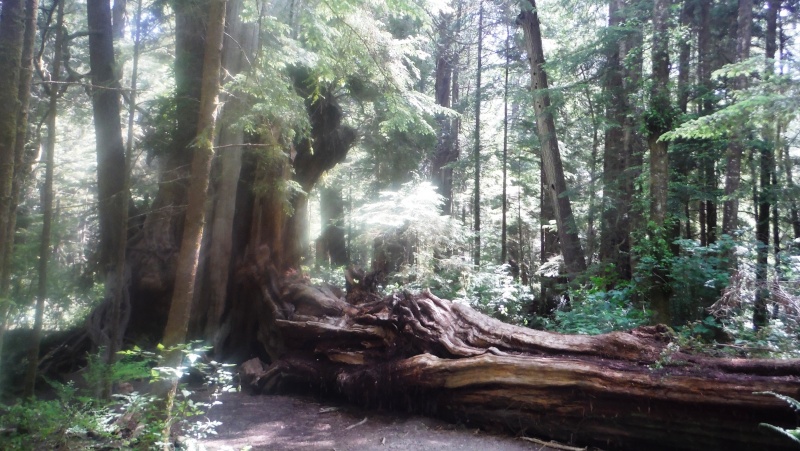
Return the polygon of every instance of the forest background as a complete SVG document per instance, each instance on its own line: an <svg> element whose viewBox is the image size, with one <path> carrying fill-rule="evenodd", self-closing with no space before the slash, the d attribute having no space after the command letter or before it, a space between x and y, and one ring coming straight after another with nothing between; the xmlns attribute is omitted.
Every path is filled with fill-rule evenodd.
<svg viewBox="0 0 800 451"><path fill-rule="evenodd" d="M382 291L426 289L514 324L569 333L595 334L653 323L667 324L696 346L709 346L721 354L797 358L800 220L797 202L797 4L785 0L583 1L284 0L69 1L3 0L0 39L0 310L4 378L24 378L29 393L39 372L62 372L81 359L41 359L42 333L73 341L82 352L100 349L108 362L128 343L145 347L203 339L229 361L269 356L254 338L253 287L243 280L249 258L266 258L280 272L299 271L315 281L345 285L363 269L374 271Z"/></svg>

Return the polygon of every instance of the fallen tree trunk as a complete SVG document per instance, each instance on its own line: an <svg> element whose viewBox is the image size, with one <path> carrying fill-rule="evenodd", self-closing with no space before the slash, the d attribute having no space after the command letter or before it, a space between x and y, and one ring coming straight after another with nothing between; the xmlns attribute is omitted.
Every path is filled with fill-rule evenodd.
<svg viewBox="0 0 800 451"><path fill-rule="evenodd" d="M296 274L283 277L281 284L274 284L274 269L253 260L250 274L263 295L261 341L275 359L269 367L255 360L242 366L243 384L258 392L274 390L287 382L308 384L320 390L345 396L351 401L375 407L408 408L473 425L491 427L573 443L617 449L790 449L793 444L782 437L761 432L757 425L762 422L792 428L796 426L791 410L781 400L755 392L771 391L797 398L800 393L800 361L717 359L671 351L666 328L649 327L597 336L569 336L512 326L477 313L469 307L438 298L427 291L421 294L399 293L364 303L342 295L333 289L312 287Z"/></svg>

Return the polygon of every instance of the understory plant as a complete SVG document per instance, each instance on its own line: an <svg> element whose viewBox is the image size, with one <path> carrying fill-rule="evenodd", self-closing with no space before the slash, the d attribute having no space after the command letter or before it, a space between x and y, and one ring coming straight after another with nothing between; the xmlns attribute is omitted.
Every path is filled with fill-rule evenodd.
<svg viewBox="0 0 800 451"><path fill-rule="evenodd" d="M119 449L147 449L171 447L172 444L163 443L162 434L166 425L174 425L190 440L200 439L215 433L214 428L220 424L209 420L204 415L214 405L220 403L214 399L222 392L234 390L229 365L203 360L205 348L194 346L182 346L187 367L177 368L158 367L161 356L167 350L162 347L155 353L136 348L120 352L120 358L111 366L104 364L100 353L90 356L88 365L82 372L83 384L48 381L53 390L53 399L28 399L9 405L0 405L0 449L18 450L29 449L82 449L100 447ZM184 375L188 372L202 377L203 384L211 390L211 400L201 399L195 391L197 386L180 385L170 417L165 416L163 400L152 394L133 391L133 384L152 383L177 372ZM100 399L94 389L108 374L119 392L109 400Z"/></svg>

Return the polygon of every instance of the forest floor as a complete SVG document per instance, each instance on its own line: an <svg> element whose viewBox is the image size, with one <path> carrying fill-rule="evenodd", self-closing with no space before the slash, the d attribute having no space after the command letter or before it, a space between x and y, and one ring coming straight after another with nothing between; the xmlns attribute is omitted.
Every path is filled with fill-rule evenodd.
<svg viewBox="0 0 800 451"><path fill-rule="evenodd" d="M425 417L393 412L365 410L355 407L298 395L252 395L237 392L224 394L217 399L223 403L213 406L207 415L209 420L222 422L216 429L217 434L200 441L199 448L209 450L338 450L452 450L481 451L554 450L549 447L509 436L494 435L486 432Z"/></svg>

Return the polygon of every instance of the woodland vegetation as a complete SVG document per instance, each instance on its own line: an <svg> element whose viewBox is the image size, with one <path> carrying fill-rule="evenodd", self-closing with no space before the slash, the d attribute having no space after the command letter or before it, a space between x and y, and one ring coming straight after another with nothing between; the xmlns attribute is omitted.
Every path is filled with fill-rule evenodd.
<svg viewBox="0 0 800 451"><path fill-rule="evenodd" d="M608 449L787 449L800 445L795 413L800 407L800 260L799 117L798 8L794 0L479 0L0 0L0 395L0 444L3 448L52 447L99 440L120 447L172 447L178 427L202 437L214 426L183 421L203 408L179 382L204 374L215 388L231 385L229 365L238 365L237 385L258 393L294 387L374 407L411 409L462 423ZM154 378L149 393L129 392L130 382Z"/></svg>

